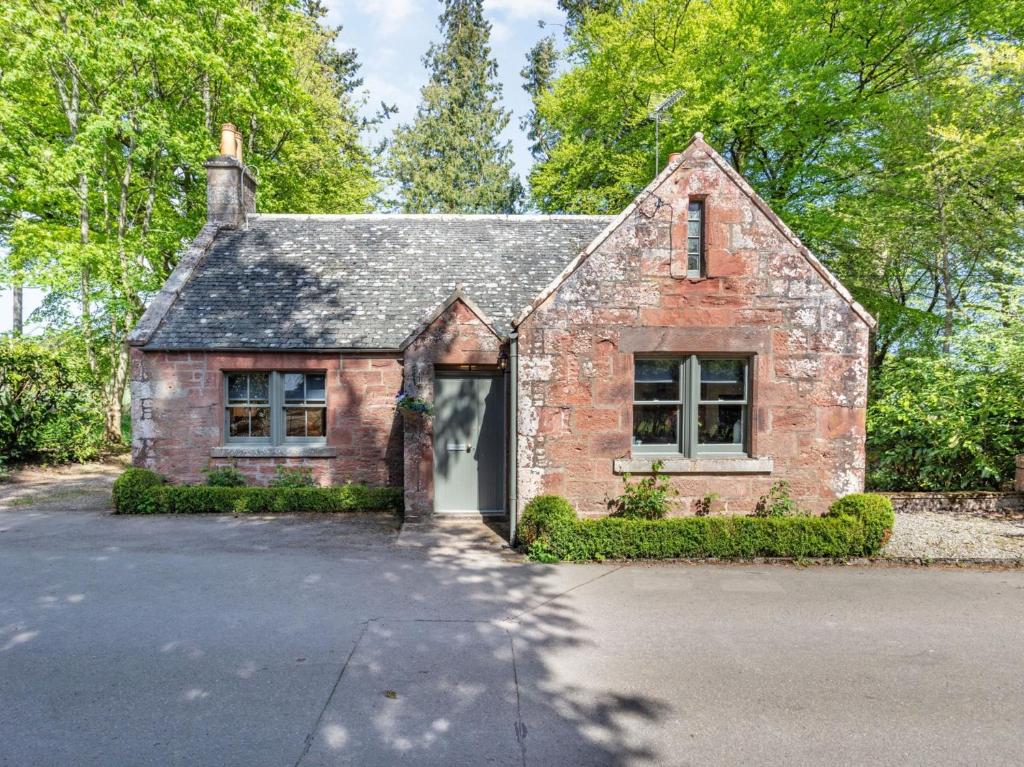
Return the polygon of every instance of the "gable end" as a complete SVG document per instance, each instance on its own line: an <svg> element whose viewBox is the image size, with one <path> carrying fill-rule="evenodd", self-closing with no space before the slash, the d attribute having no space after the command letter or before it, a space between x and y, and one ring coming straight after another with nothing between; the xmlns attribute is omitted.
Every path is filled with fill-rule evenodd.
<svg viewBox="0 0 1024 767"><path fill-rule="evenodd" d="M542 304L561 287L578 268L639 208L665 183L683 163L699 151L705 152L722 172L744 193L754 205L807 262L823 281L837 293L861 321L871 330L877 325L876 321L829 270L810 251L735 169L712 147L705 142L702 133L697 132L683 151L663 169L647 187L600 233L567 266L512 322L513 328L517 328Z"/></svg>

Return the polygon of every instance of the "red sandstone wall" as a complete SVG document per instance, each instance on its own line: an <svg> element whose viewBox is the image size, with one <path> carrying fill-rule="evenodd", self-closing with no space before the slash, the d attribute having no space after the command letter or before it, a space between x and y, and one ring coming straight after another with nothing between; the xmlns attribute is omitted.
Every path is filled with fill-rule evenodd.
<svg viewBox="0 0 1024 767"><path fill-rule="evenodd" d="M402 485L402 423L395 411L394 398L402 384L402 361L396 356L349 357L336 354L151 352L131 350L132 382L133 465L154 469L175 482L199 482L204 468L232 464L261 484L272 478L276 464L311 467L320 484L339 484L350 480L377 484ZM269 457L213 458L210 453L223 444L223 371L246 370L325 370L327 374L327 446L336 450L334 457Z"/></svg>
<svg viewBox="0 0 1024 767"><path fill-rule="evenodd" d="M607 514L607 500L621 493L621 478L613 470L613 459L631 456L633 354L648 352L733 352L753 355L752 454L773 459L771 474L682 474L672 477L681 494L676 513L692 513L692 501L712 491L721 495L716 511L746 514L774 481L786 478L803 506L821 513L834 497L863 488L868 326L698 144L685 153L682 165L520 326L519 503L545 491L563 494L585 515ZM708 278L697 281L672 276L685 273L685 225L689 196L705 198Z"/></svg>

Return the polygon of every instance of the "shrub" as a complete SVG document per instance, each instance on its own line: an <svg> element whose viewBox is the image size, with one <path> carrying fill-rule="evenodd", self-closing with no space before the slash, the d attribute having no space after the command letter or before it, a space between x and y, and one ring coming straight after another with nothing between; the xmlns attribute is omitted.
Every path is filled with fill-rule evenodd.
<svg viewBox="0 0 1024 767"><path fill-rule="evenodd" d="M562 524L570 524L576 520L577 516L571 504L563 497L556 495L541 495L532 499L524 508L517 527L517 539L524 546L529 547L539 540L543 532Z"/></svg>
<svg viewBox="0 0 1024 767"><path fill-rule="evenodd" d="M103 409L100 390L89 371L69 356L36 340L8 338L0 342L0 454L10 461L40 461L46 463L89 460L100 455L105 447Z"/></svg>
<svg viewBox="0 0 1024 767"><path fill-rule="evenodd" d="M665 517L670 509L670 499L679 493L670 483L665 475L661 473L664 463L659 460L652 463L652 474L634 483L630 482L631 476L628 472L622 476L624 487L623 493L610 504L615 516L632 519L660 519Z"/></svg>
<svg viewBox="0 0 1024 767"><path fill-rule="evenodd" d="M269 483L270 487L289 488L316 487L316 483L313 478L312 470L307 467L287 467L283 465L279 465L275 467L275 477Z"/></svg>
<svg viewBox="0 0 1024 767"><path fill-rule="evenodd" d="M1015 455L1024 453L1024 412L1019 405L1024 398L1024 367L1016 356L1004 357L994 351L980 350L965 360L947 356L900 359L885 363L873 378L867 416L868 487L889 490L934 491L999 489L1013 480Z"/></svg>
<svg viewBox="0 0 1024 767"><path fill-rule="evenodd" d="M225 466L227 467L208 468L203 472L206 476L206 485L213 487L241 487L247 484L246 479L242 473L234 466Z"/></svg>
<svg viewBox="0 0 1024 767"><path fill-rule="evenodd" d="M895 519L892 503L887 497L872 493L859 493L848 495L834 502L829 509L829 517L850 516L860 519L865 531L864 549L860 553L866 555L875 553L887 543L891 534Z"/></svg>
<svg viewBox="0 0 1024 767"><path fill-rule="evenodd" d="M790 495L790 484L784 480L780 480L772 485L767 493L759 498L753 513L754 517L780 517L795 516L803 514L797 503Z"/></svg>
<svg viewBox="0 0 1024 767"><path fill-rule="evenodd" d="M770 516L764 517L712 516L657 519L633 519L613 516L600 519L578 519L566 500L558 498L558 505L545 499L542 511L531 511L528 504L518 529L520 542L534 559L598 560L612 558L622 559L791 557L796 558L841 558L876 554L884 543L892 524L891 507L886 515L884 505L874 500L852 500L840 505L826 516Z"/></svg>
<svg viewBox="0 0 1024 767"><path fill-rule="evenodd" d="M141 468L129 468L114 481L112 493L115 513L124 514L153 513L156 509L154 499L153 490L163 485L165 480L162 476L150 470Z"/></svg>
<svg viewBox="0 0 1024 767"><path fill-rule="evenodd" d="M372 487L354 483L331 487L276 487L188 485L180 486L166 484L159 475L144 469L128 469L114 484L115 507L118 513L161 513L182 514L205 513L258 513L376 511L401 511L405 494L401 487Z"/></svg>

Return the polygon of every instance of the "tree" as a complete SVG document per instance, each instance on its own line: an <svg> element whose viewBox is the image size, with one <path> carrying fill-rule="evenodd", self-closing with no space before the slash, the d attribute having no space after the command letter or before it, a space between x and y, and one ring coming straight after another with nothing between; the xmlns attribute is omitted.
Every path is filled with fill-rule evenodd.
<svg viewBox="0 0 1024 767"><path fill-rule="evenodd" d="M695 131L701 131L772 205L797 224L807 201L846 191L855 181L848 173L866 162L856 137L894 92L970 61L970 42L1002 22L993 16L995 0L871 0L781 0L725 0L713 3L681 3L674 0L625 0L616 12L585 11L569 29L568 70L556 80L550 93L540 99L537 110L558 138L547 159L534 167L529 177L537 205L549 211L617 212L651 179L655 128L649 112L663 96L682 89L684 96L661 118L662 145L681 147Z"/></svg>
<svg viewBox="0 0 1024 767"><path fill-rule="evenodd" d="M502 89L497 79L497 64L491 54L489 42L491 26L483 16L482 0L444 0L439 22L442 41L431 45L422 61L430 73L429 82L421 90L421 99L414 122L397 127L390 146L387 164L388 176L396 187L399 207L406 212L514 212L522 196L522 185L513 170L511 142L499 139L510 119L510 113L499 106Z"/></svg>
<svg viewBox="0 0 1024 767"><path fill-rule="evenodd" d="M19 336L23 333L24 319L23 299L24 295L22 283L15 281L12 286L12 335Z"/></svg>
<svg viewBox="0 0 1024 767"><path fill-rule="evenodd" d="M536 102L536 119L553 141L530 174L532 204L546 211L608 213L620 210L651 179L655 128L649 113L666 93L684 94L660 119L661 145L680 147L699 129L881 320L872 360L877 366L891 349L913 343L949 349L958 318L978 296L1000 292L998 266L1020 255L1020 186L1013 170L1020 167L1022 110L1019 73L1009 61L1020 55L1021 5L984 0L812 0L724 0L714 3L681 3L670 0L628 0L605 9L584 7L568 30L568 68Z"/></svg>
<svg viewBox="0 0 1024 767"><path fill-rule="evenodd" d="M873 341L873 362L877 368L894 348L951 353L959 330L982 320L982 312L1000 314L1003 322L1021 322L1018 288L1024 260L1024 220L1019 169L1024 165L1024 60L1019 46L1003 43L977 43L971 66L925 80L891 97L863 141L870 164L859 174L857 187L841 197L819 202L819 210L806 216L818 238L818 249L867 306L878 314L882 324Z"/></svg>
<svg viewBox="0 0 1024 767"><path fill-rule="evenodd" d="M103 396L108 440L120 440L122 405L128 372L124 338L142 313L145 301L166 279L182 247L200 228L205 208L202 162L216 150L219 122L234 122L246 136L246 161L260 177L260 206L307 212L363 211L376 188L368 154L359 143L360 129L352 98L357 64L350 53L333 51L334 31L321 26L322 9L315 2L299 7L283 0L243 4L220 0L194 4L179 0L155 0L144 5L100 0L85 2L11 0L0 13L0 33L6 44L0 52L0 222L9 222L9 254L2 273L7 283L16 275L49 292L45 312L59 325L77 325L87 366Z"/></svg>
<svg viewBox="0 0 1024 767"><path fill-rule="evenodd" d="M554 36L548 35L537 42L527 54L527 65L519 72L524 81L523 88L530 96L534 107L520 119L520 128L526 132L527 137L531 142L530 150L534 160L544 161L554 141L554 137L545 122L537 107L537 103L542 96L549 92L555 75L558 57Z"/></svg>
<svg viewBox="0 0 1024 767"><path fill-rule="evenodd" d="M617 0L558 0L558 7L566 14L567 28L572 30L584 22L586 14L616 12L620 10L621 3Z"/></svg>

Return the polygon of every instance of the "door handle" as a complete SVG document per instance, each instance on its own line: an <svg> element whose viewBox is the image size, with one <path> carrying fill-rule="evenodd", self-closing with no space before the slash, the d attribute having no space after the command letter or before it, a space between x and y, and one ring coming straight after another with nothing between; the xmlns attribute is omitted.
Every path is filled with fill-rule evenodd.
<svg viewBox="0 0 1024 767"><path fill-rule="evenodd" d="M449 452L471 452L471 444L469 443L461 444L463 443L454 443L448 442L445 449Z"/></svg>

